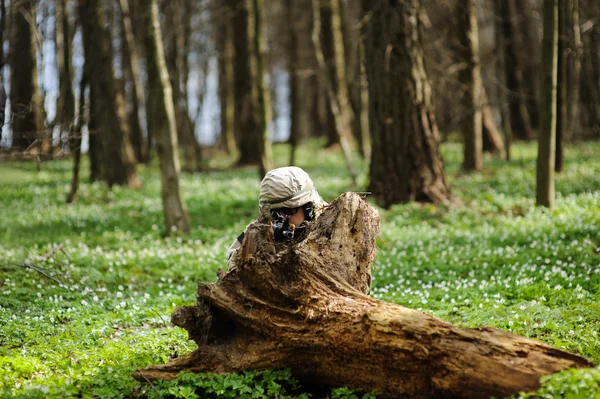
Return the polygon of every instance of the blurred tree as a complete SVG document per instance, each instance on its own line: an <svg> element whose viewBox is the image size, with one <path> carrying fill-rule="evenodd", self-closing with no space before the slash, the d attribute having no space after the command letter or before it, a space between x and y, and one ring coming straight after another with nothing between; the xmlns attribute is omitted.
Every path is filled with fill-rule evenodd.
<svg viewBox="0 0 600 399"><path fill-rule="evenodd" d="M2 133L3 129L1 127L4 126L6 105L8 97L4 86L4 75L3 70L5 63L4 46L4 42L6 23L6 13L7 13L5 0L0 0L0 140L3 137Z"/></svg>
<svg viewBox="0 0 600 399"><path fill-rule="evenodd" d="M236 133L240 138L240 155L238 165L245 165L258 164L261 178L272 166L271 146L267 136L267 125L268 91L265 87L263 77L264 73L263 56L264 48L262 34L262 0L232 0L232 7L235 13L234 22L235 70L235 96L236 104L235 115Z"/></svg>
<svg viewBox="0 0 600 399"><path fill-rule="evenodd" d="M148 135L143 131L141 120L145 112L145 98L140 70L140 64L134 29L133 19L130 10L129 0L119 0L119 4L121 13L122 30L123 76L124 81L131 83L131 96L128 97L131 102L129 117L131 129L131 140L135 153L137 162L142 163L149 163L148 143L147 145ZM124 93L127 99L127 92Z"/></svg>
<svg viewBox="0 0 600 399"><path fill-rule="evenodd" d="M183 150L183 169L190 172L202 170L202 153L200 145L195 135L195 124L189 113L189 100L188 91L189 69L188 54L190 53L191 21L193 14L192 9L194 2L182 0L165 1L165 53L167 65L171 82L173 99L179 143Z"/></svg>
<svg viewBox="0 0 600 399"><path fill-rule="evenodd" d="M57 99L56 114L56 124L59 128L61 138L65 133L69 141L75 126L75 100L73 88L72 43L73 34L69 19L67 4L66 0L55 0L55 31L56 55L59 80L59 95Z"/></svg>
<svg viewBox="0 0 600 399"><path fill-rule="evenodd" d="M115 185L127 185L131 187L140 187L141 183L135 169L135 155L131 144L124 97L119 83L116 79L112 62L111 34L105 29L105 20L100 0L79 1L79 16L82 28L84 51L90 82L92 119L90 123L96 129L95 133L90 132L90 137L95 152L99 141L101 149L101 173L94 175L99 172L92 167L92 178L98 178L104 181L111 187Z"/></svg>
<svg viewBox="0 0 600 399"><path fill-rule="evenodd" d="M568 109L566 134L566 138L573 138L575 130L578 125L578 116L580 98L579 94L580 88L581 62L582 48L579 12L579 0L568 0L567 3L568 4L567 17L571 40L571 47L569 53L569 60L568 88L567 97Z"/></svg>
<svg viewBox="0 0 600 399"><path fill-rule="evenodd" d="M516 31L521 33L519 39L521 44L515 49L518 53L517 56L523 72L523 93L529 116L532 133L539 128L540 117L539 113L540 109L540 89L541 83L539 77L542 56L541 52L542 42L541 34L542 30L541 24L542 16L542 0L519 0L515 2L517 9L514 21Z"/></svg>
<svg viewBox="0 0 600 399"><path fill-rule="evenodd" d="M296 9L294 0L285 0L286 23L288 28L289 38L289 42L287 47L288 51L288 66L290 117L290 131L289 142L291 147L289 165L296 165L296 151L300 138L300 122L299 115L301 98L300 95L300 81L297 69L299 65L298 36L296 22Z"/></svg>
<svg viewBox="0 0 600 399"><path fill-rule="evenodd" d="M320 76L325 83L325 87L331 113L334 117L335 127L335 132L342 149L348 171L352 180L352 184L356 186L356 182L357 175L352 162L350 141L352 138L352 118L350 105L348 101L347 89L340 91L340 84L345 86L346 82L345 78L340 78L340 73L344 75L343 69L335 66L338 63L345 63L344 56L339 54L340 49L334 51L334 55L338 50L338 55L334 62L333 72L331 66L327 62L326 55L321 44L321 38L320 30L323 25L321 21L321 13L322 9L319 5L319 0L313 0L313 11L314 15L313 32L312 39L319 66ZM334 36L334 42L333 47L338 48L343 45L341 34L339 33ZM335 4L332 2L332 8L334 14L339 14L339 3ZM339 22L333 22L334 30L338 30L340 23ZM340 17L333 17L334 21ZM338 83L337 86L334 81Z"/></svg>
<svg viewBox="0 0 600 399"><path fill-rule="evenodd" d="M343 126L344 130L340 135L345 135L347 140L351 140L354 136L353 131L353 123L354 117L353 110L351 106L348 85L348 77L346 65L347 60L345 43L346 41L342 21L342 13L340 0L330 0L331 16L331 27L333 42L333 58L329 62L333 65L329 69L331 72L330 78L335 92L340 115L339 116L345 121Z"/></svg>
<svg viewBox="0 0 600 399"><path fill-rule="evenodd" d="M95 85L89 84L89 114L87 126L88 130L89 145L88 152L90 160L90 181L93 182L102 180L103 168L103 156L102 139L99 127L100 126L99 119L98 102L99 100L96 94L97 92Z"/></svg>
<svg viewBox="0 0 600 399"><path fill-rule="evenodd" d="M516 0L495 0L500 4L498 8L501 13L501 30L503 37L503 49L499 50L504 52L505 68L504 67L506 89L508 90L509 114L511 129L514 135L520 139L529 140L533 137L529 112L527 105L528 96L525 84L525 79L520 52L523 47L523 34L521 27L518 23L518 13Z"/></svg>
<svg viewBox="0 0 600 399"><path fill-rule="evenodd" d="M234 129L235 117L234 69L234 58L233 35L232 19L233 11L226 0L225 2L215 0L213 7L213 13L217 16L213 19L215 27L216 44L218 55L219 92L220 108L220 141L221 145L229 155L237 153L237 146Z"/></svg>
<svg viewBox="0 0 600 399"><path fill-rule="evenodd" d="M37 52L35 32L36 28L36 9L34 0L14 0L10 6L10 16L11 21L9 59L11 75L10 84L10 94L13 140L12 145L13 149L25 150L38 139L40 151L44 137L44 124L41 95L38 84Z"/></svg>
<svg viewBox="0 0 600 399"><path fill-rule="evenodd" d="M425 68L420 35L419 0L409 0L402 2L390 2L386 0L362 0L363 15L368 18L363 28L366 54L366 70L368 79L370 128L373 148L370 170L370 184L369 189L385 208L395 203L411 201L426 201L436 203L446 203L452 196L446 183L442 160L439 148L439 138L431 97L431 90Z"/></svg>
<svg viewBox="0 0 600 399"><path fill-rule="evenodd" d="M456 12L459 23L458 35L461 59L464 64L459 74L462 85L461 98L467 114L462 123L462 130L464 137L464 151L463 168L468 171L481 170L482 166L482 152L483 148L482 135L482 91L481 70L479 54L479 44L477 20L477 10L475 0L458 0Z"/></svg>
<svg viewBox="0 0 600 399"><path fill-rule="evenodd" d="M504 140L506 149L505 158L507 161L511 161L511 146L513 135L510 114L510 109L509 94L505 84L507 74L506 69L507 67L505 53L506 44L505 43L506 39L503 31L502 2L498 0L494 0L494 9L497 16L495 19L495 39L497 49L496 69L500 76L498 79L501 84L498 87L497 99L500 105L500 113L502 121L502 127L504 135Z"/></svg>
<svg viewBox="0 0 600 399"><path fill-rule="evenodd" d="M7 18L6 0L0 0L0 43L2 44L0 47L0 70L4 67L6 60L5 61L4 44L5 34ZM3 76L0 76L0 80L4 81L3 80Z"/></svg>
<svg viewBox="0 0 600 399"><path fill-rule="evenodd" d="M569 5L569 0L560 0L558 8L558 28L557 67L556 117L557 119L556 123L555 156L554 171L559 173L563 171L564 147L564 143L568 120L568 105L567 101L568 85L568 65L569 35L568 20L567 16Z"/></svg>
<svg viewBox="0 0 600 399"><path fill-rule="evenodd" d="M484 152L488 152L495 155L499 155L503 153L504 149L504 144L496 125L494 119L492 107L488 101L488 100L485 88L482 84L480 101L482 118L482 147Z"/></svg>
<svg viewBox="0 0 600 399"><path fill-rule="evenodd" d="M354 137L358 145L359 153L368 160L370 159L370 140L368 126L368 97L366 77L364 71L364 50L361 43L360 28L361 9L359 1L340 2L341 14L341 25L343 36L346 70L346 84L348 88L349 99L352 115L352 128Z"/></svg>
<svg viewBox="0 0 600 399"><path fill-rule="evenodd" d="M536 201L537 205L553 208L555 199L554 174L555 148L557 114L557 101L558 57L559 6L560 0L544 0L543 13L543 27L544 31L543 42L542 96L541 125L538 140L537 177Z"/></svg>
<svg viewBox="0 0 600 399"><path fill-rule="evenodd" d="M159 21L159 12L156 0L142 1L140 10L144 16L144 36L149 92L148 93L148 115L151 120L152 135L156 140L160 164L163 207L166 235L179 232L189 235L190 229L190 224L188 215L181 198L179 187L179 174L180 170L174 105L170 82L165 60Z"/></svg>
<svg viewBox="0 0 600 399"><path fill-rule="evenodd" d="M587 112L586 128L597 137L600 137L600 29L599 25L596 21L600 18L600 3L596 0L582 0L582 5L581 10L584 17L582 21L582 33L583 52L581 78L580 82L582 89L582 108Z"/></svg>
<svg viewBox="0 0 600 399"><path fill-rule="evenodd" d="M67 203L72 203L75 199L78 191L80 178L80 165L82 149L81 147L82 141L82 128L85 124L85 112L86 108L85 93L89 78L86 70L86 66L84 64L79 89L79 93L78 116L72 133L69 137L69 146L73 154L74 161L73 164L73 171L71 183L71 188L66 200Z"/></svg>

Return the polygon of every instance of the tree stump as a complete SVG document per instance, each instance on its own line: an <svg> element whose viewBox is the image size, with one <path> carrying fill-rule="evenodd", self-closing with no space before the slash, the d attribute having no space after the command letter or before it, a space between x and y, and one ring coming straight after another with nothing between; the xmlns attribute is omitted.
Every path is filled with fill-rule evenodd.
<svg viewBox="0 0 600 399"><path fill-rule="evenodd" d="M173 379L181 370L218 373L251 370L290 368L295 376L302 380L309 379L328 386L346 386L367 391L377 390L381 398L476 398L503 397L522 391L536 390L539 386L539 378L567 368L593 366L585 358L556 349L527 338L489 327L474 329L455 327L428 314L371 298L367 295L379 221L378 212L355 193L346 193L333 202L309 228L303 241L289 245L275 244L268 210L247 229L237 266L228 273L220 273L217 283L198 285L196 306L180 307L172 315L172 323L186 329L198 346L194 352L163 365L151 366L135 373L138 380Z"/></svg>

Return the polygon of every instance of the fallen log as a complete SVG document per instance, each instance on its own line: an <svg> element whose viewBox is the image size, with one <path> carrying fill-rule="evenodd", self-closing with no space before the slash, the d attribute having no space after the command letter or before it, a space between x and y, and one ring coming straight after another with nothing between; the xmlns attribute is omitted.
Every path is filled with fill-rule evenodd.
<svg viewBox="0 0 600 399"><path fill-rule="evenodd" d="M319 219L310 226L303 241L285 247L274 242L268 211L247 229L237 267L227 273L219 273L218 282L208 285L198 284L197 305L177 308L172 315L172 323L186 329L199 348L188 355L138 371L135 376L138 380L173 379L182 370L217 373L250 370L290 368L296 377L329 386L346 386L367 391L377 390L381 398L479 398L504 397L518 392L538 389L540 377L568 368L593 366L585 358L556 349L530 339L489 327L475 329L456 327L425 313L371 298L367 295L379 221L378 212L356 194L346 193L331 204Z"/></svg>

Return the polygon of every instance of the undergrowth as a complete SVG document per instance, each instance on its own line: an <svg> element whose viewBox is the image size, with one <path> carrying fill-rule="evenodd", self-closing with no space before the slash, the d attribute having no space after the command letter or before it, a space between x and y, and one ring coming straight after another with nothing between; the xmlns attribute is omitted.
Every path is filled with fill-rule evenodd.
<svg viewBox="0 0 600 399"><path fill-rule="evenodd" d="M257 216L258 176L253 168L182 175L182 190L194 229L189 237L163 238L160 179L155 166L139 169L144 186L140 191L83 182L76 203L64 204L69 185L71 161L65 160L44 163L40 173L34 163L16 162L0 164L0 396L15 398L218 398L251 397L303 398L311 395L286 370L227 375L182 375L174 383L139 384L130 377L133 371L151 364L162 363L195 349L183 330L169 326L170 313L177 306L193 303L197 281L213 282L218 268L224 267L225 250L246 225ZM487 159L482 173L466 174L460 171L461 147L447 143L443 148L449 183L462 204L451 208L414 204L397 205L381 212L381 231L374 268L373 297L418 309L459 325L474 326L489 325L540 340L545 343L589 357L600 364L600 170L600 143L580 143L566 150L565 172L557 176L557 207L552 211L535 207L535 144L520 144L513 147L513 162ZM331 200L344 191L365 189L367 164L356 158L362 187L351 187L341 155L312 143L300 149L298 165L307 169L325 200ZM538 393L524 394L520 398L600 398L600 369L566 371L544 379L544 384ZM376 396L342 387L325 394L330 398L368 398ZM287 146L275 146L276 164L283 167L289 157ZM213 162L223 165L231 161L220 157Z"/></svg>

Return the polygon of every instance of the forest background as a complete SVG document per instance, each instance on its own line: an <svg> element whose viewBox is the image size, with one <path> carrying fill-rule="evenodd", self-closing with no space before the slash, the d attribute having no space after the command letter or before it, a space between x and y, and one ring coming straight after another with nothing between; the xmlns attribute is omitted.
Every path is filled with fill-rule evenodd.
<svg viewBox="0 0 600 399"><path fill-rule="evenodd" d="M213 282L217 268L224 268L226 248L257 214L258 177L271 167L295 164L309 172L326 201L345 191L371 191L370 202L380 208L382 227L374 269L374 297L424 311L461 326L490 325L540 340L600 362L600 198L600 64L599 37L600 5L590 0L414 1L403 2L318 0L278 1L130 1L1 0L0 7L2 78L8 100L0 154L0 385L3 397L102 397L237 397L251 391L262 397L309 395L286 371L184 379L175 383L139 384L130 377L134 370L193 350L183 331L168 325L169 315L176 306L193 303L197 281ZM597 397L600 393L600 370L565 371L546 380L536 397ZM332 397L370 396L342 388L326 394Z"/></svg>

